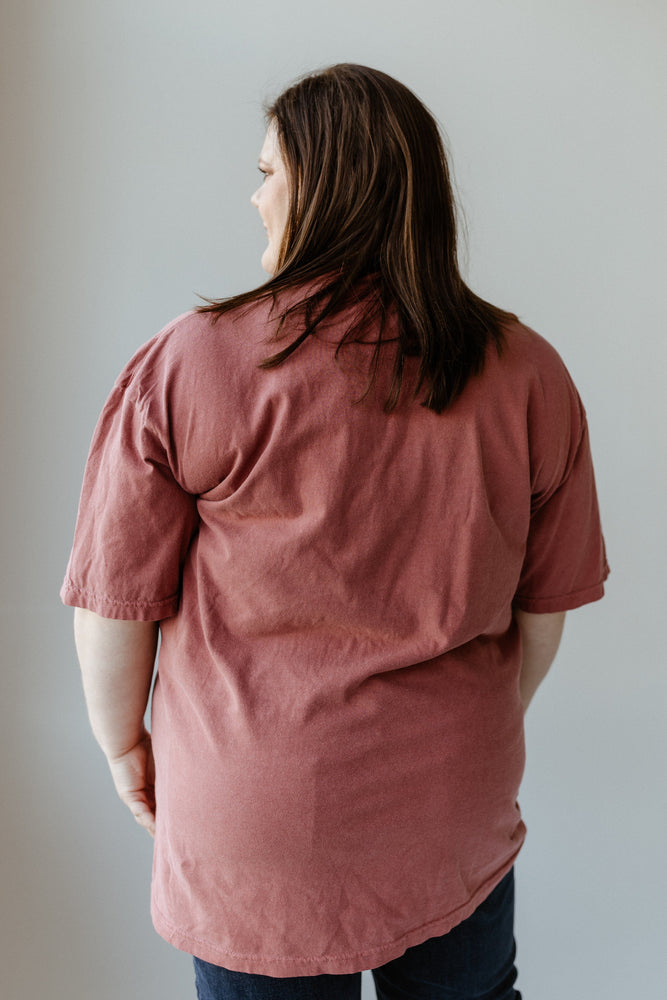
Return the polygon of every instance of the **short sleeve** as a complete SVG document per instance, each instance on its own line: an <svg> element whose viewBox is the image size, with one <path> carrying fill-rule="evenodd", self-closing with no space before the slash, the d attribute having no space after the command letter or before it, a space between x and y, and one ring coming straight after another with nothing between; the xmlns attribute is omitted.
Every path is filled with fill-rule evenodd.
<svg viewBox="0 0 667 1000"><path fill-rule="evenodd" d="M72 551L60 597L66 605L85 608L108 618L147 621L168 618L177 612L182 566L198 526L196 498L179 485L172 470L168 422L156 418L135 377L126 375L116 383L97 424L86 465Z"/></svg>
<svg viewBox="0 0 667 1000"><path fill-rule="evenodd" d="M570 610L601 598L609 571L601 525L586 415L576 390L564 367L558 393L547 392L532 435L533 488L530 523L524 560L513 606L528 612L547 613Z"/></svg>

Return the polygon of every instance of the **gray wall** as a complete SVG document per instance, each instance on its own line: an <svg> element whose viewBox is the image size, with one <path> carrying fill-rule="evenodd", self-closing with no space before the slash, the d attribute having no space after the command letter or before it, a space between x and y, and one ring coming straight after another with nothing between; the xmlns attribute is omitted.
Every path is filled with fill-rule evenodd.
<svg viewBox="0 0 667 1000"><path fill-rule="evenodd" d="M612 573L604 602L570 614L562 652L528 716L529 763L521 799L530 834L518 866L519 979L527 1000L654 998L664 995L665 785L665 419L664 196L665 148L659 141L666 20L662 0L450 0L229 3L206 0L5 0L2 10L3 260L2 315L3 542L2 797L2 996L62 1000L193 997L189 960L156 938L148 914L151 843L116 800L101 755L88 732L71 635L71 615L56 599L71 540L82 470L93 425L114 377L135 348L203 294L224 295L259 283L263 230L249 202L262 135L261 102L302 71L334 61L359 61L382 68L412 86L445 124L468 228L468 278L478 292L517 312L561 350L587 404Z"/></svg>

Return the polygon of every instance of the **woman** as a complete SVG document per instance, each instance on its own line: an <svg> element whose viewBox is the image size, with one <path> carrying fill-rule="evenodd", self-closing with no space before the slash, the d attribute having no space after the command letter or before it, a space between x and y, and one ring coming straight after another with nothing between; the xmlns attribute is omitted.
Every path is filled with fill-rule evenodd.
<svg viewBox="0 0 667 1000"><path fill-rule="evenodd" d="M252 198L268 233L262 264L271 277L260 289L197 309L177 319L136 353L115 385L93 438L63 600L76 607L76 636L90 718L122 799L156 840L151 914L165 939L195 956L198 997L358 998L362 969L373 969L378 998L515 998L512 868L525 834L516 799L524 765L523 714L556 653L566 611L601 597L607 573L584 412L575 388L555 350L515 318L472 294L458 273L453 198L437 125L419 100L396 80L363 66L338 65L300 80L271 106L260 166L264 181ZM143 726L160 623L161 644L150 737Z"/></svg>

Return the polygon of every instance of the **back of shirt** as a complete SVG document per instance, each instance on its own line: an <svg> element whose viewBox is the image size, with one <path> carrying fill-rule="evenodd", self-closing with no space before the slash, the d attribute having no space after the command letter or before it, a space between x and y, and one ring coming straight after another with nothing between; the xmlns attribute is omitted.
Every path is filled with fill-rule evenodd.
<svg viewBox="0 0 667 1000"><path fill-rule="evenodd" d="M179 947L229 968L280 976L373 968L465 918L508 871L525 836L516 800L523 769L523 722L518 692L521 647L511 608L537 612L568 610L601 596L606 569L584 410L559 356L541 337L518 323L508 327L502 355L490 348L485 369L441 416L404 394L395 412L382 412L393 358L385 357L375 389L363 401L370 345L348 345L334 361L334 347L349 316L343 314L276 369L260 370L272 324L264 304L213 322L208 314L186 314L143 347L122 373L102 415L91 447L64 600L110 617L161 620L162 643L153 710L158 802L153 914L158 931Z"/></svg>

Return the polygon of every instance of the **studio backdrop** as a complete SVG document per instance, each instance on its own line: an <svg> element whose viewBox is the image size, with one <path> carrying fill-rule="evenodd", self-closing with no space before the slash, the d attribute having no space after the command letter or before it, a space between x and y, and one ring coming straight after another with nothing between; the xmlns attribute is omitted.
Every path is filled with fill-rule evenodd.
<svg viewBox="0 0 667 1000"><path fill-rule="evenodd" d="M443 125L462 213L464 273L476 293L513 312L552 342L567 363L587 407L611 575L604 601L569 614L559 657L527 716L528 764L520 799L529 835L517 865L518 982L527 1000L619 1000L665 996L665 675L665 373L665 5L657 0L383 0L236 4L211 0L4 0L0 23L3 157L2 384L2 792L2 996L62 1000L182 999L194 995L190 960L154 935L148 914L152 842L116 799L103 757L88 729L72 638L71 613L57 599L73 532L83 466L97 415L117 374L135 349L205 295L226 296L260 284L264 230L250 201L264 128L261 104L306 70L341 61L365 63L390 73L416 91Z"/></svg>

